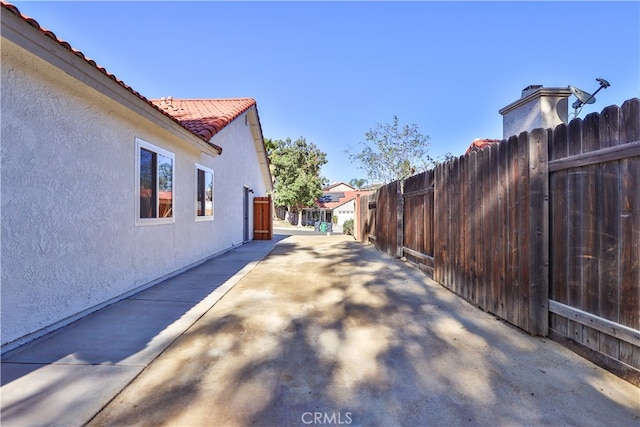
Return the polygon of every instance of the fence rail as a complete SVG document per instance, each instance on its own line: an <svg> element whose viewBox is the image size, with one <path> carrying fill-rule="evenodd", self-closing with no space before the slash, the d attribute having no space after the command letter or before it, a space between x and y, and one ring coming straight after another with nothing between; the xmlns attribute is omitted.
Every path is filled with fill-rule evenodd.
<svg viewBox="0 0 640 427"><path fill-rule="evenodd" d="M585 356L640 386L640 176L640 98L625 101L622 107L612 106L553 129L537 129L437 166L433 170L382 187L373 195L360 201L358 236L360 240L373 242L378 249L398 257L404 256L430 274L435 280L476 305L533 334L549 335Z"/></svg>

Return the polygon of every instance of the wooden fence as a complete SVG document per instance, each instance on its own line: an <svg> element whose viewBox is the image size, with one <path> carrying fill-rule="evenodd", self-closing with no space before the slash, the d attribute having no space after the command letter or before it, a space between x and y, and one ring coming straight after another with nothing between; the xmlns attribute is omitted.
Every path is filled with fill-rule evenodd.
<svg viewBox="0 0 640 427"><path fill-rule="evenodd" d="M357 230L362 241L368 235L377 248L397 257L403 256L422 268L438 282L478 306L533 334L549 336L636 384L640 384L640 100L635 98L618 107L613 106L552 130L537 129L437 166L434 170L383 187L360 204L358 223L368 225Z"/></svg>
<svg viewBox="0 0 640 427"><path fill-rule="evenodd" d="M608 362L612 359L620 361L627 365L640 369L640 119L640 102L636 99L627 102L621 107L607 107L600 115L594 114L585 117L584 121L575 120L554 130L549 163L551 194L551 243L550 334L582 354L615 370L617 365Z"/></svg>
<svg viewBox="0 0 640 427"><path fill-rule="evenodd" d="M434 255L434 279L471 302L529 332L543 335L547 333L548 258L548 190L546 186L547 168L547 131L539 129L529 133L525 133L488 148L448 162L435 170L435 197L434 220L437 239Z"/></svg>

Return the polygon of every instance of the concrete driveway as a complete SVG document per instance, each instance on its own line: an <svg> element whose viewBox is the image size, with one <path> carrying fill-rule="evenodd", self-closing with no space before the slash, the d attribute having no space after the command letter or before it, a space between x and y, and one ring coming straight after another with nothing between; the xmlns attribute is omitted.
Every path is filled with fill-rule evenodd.
<svg viewBox="0 0 640 427"><path fill-rule="evenodd" d="M306 235L284 237L270 254L235 284L232 289L153 361L91 421L88 425L247 426L358 425L367 426L469 426L518 425L640 426L640 389L605 371L550 340L529 335L472 306L403 263L345 236Z"/></svg>

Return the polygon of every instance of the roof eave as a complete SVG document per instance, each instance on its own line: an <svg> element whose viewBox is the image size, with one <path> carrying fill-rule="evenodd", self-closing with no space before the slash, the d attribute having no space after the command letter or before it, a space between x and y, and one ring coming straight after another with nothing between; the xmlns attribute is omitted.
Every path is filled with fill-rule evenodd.
<svg viewBox="0 0 640 427"><path fill-rule="evenodd" d="M174 118L154 105L146 98L112 74L66 42L57 38L53 32L42 28L37 21L20 13L19 9L13 5L0 1L0 20L2 28L2 37L60 69L74 78L145 118L154 122L178 136L207 150L213 150L218 154L222 154L222 147L212 143L204 137L193 132L186 128Z"/></svg>
<svg viewBox="0 0 640 427"><path fill-rule="evenodd" d="M251 132L253 137L256 150L258 155L259 161L266 187L268 192L273 192L273 178L270 169L270 162L264 140L256 103L247 110L246 114L248 115Z"/></svg>

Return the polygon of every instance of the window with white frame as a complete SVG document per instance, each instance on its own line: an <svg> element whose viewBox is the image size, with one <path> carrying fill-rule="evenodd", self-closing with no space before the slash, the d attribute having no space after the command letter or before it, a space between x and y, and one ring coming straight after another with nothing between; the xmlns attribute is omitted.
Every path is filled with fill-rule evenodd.
<svg viewBox="0 0 640 427"><path fill-rule="evenodd" d="M214 216L214 196L213 189L214 179L213 170L202 165L196 164L196 215L196 220L213 220Z"/></svg>
<svg viewBox="0 0 640 427"><path fill-rule="evenodd" d="M136 137L136 225L174 223L174 181L175 173L174 169L175 157L173 153L140 139Z"/></svg>

